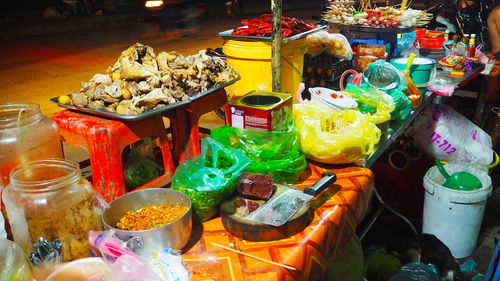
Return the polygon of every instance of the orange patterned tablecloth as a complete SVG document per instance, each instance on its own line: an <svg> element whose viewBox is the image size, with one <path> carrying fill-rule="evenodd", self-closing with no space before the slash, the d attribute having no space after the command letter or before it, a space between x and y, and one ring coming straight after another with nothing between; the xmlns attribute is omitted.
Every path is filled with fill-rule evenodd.
<svg viewBox="0 0 500 281"><path fill-rule="evenodd" d="M225 230L220 217L203 223L203 233L196 244L192 247L182 256L193 273L192 281L206 281L211 280L222 281L237 280L254 281L318 280L322 277L325 270L326 259L335 255L340 248L345 245L355 231L356 227L366 214L370 205L373 188L373 175L370 169L355 167L349 167L340 169L327 169L337 174L337 191L324 191L331 193L329 198L321 207L316 210L313 222L301 232L289 238L268 242L253 242L242 240L232 235ZM328 170L309 164L309 168L303 173L303 180L293 186L303 189L313 184L321 177L321 173ZM235 253L212 245L212 242L231 247L262 258L291 266L298 270L290 270Z"/></svg>

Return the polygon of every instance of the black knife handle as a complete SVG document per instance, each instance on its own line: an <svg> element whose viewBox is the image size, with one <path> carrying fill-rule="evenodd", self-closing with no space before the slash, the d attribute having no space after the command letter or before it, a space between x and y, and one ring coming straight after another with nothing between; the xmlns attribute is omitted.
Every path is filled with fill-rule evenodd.
<svg viewBox="0 0 500 281"><path fill-rule="evenodd" d="M308 195L315 196L322 192L324 190L330 185L334 183L336 180L336 174L331 172L325 172L321 175L324 176L320 179L311 187L306 188L303 192Z"/></svg>

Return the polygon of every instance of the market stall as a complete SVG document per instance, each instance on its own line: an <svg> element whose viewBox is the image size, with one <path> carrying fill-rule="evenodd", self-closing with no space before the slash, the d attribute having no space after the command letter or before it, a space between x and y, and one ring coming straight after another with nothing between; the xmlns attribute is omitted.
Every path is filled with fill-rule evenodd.
<svg viewBox="0 0 500 281"><path fill-rule="evenodd" d="M389 7L371 7L371 1L362 1L356 12L353 1L334 1L324 16L329 25L315 25L298 19L281 16L281 2L272 0L272 13L242 21L242 26L218 33L223 41L223 55L207 49L186 57L175 52L159 52L138 42L122 52L115 63L102 73L96 74L73 93L50 99L65 109L55 114L51 120L42 116L37 107L32 105L0 106L11 143L0 149L9 155L9 161L0 162L5 209L10 241L3 239L0 246L11 249L8 257L17 261L6 270L12 280L58 280L65 270L82 273L92 268L90 276L102 280L162 280L321 280L328 265L356 233L357 228L369 213L373 194L382 206L359 233L362 239L385 208L407 222L414 233L419 232L405 216L385 202L375 187L372 166L414 121L425 137L415 137L427 154L453 164L467 162L480 170L482 174L471 175L476 185L444 189L446 193L474 191L474 199L484 203L492 185L486 171L495 158L487 134L461 119L465 133L445 135L441 130L448 128L461 115L438 103L477 76L484 68L475 54L469 59L467 45L442 38L446 33L412 29L428 22L430 16L423 11ZM93 184L82 176L79 165L70 161L44 158L63 158L57 137L89 151ZM200 115L225 107L226 124L201 136L198 123ZM438 50L450 53L437 60L415 55L419 40L441 41ZM466 249L445 241L456 255L463 256L474 247L471 242ZM45 148L39 153L26 153L22 144L30 138L37 148ZM381 44L354 44L353 39L382 40ZM328 64L306 65L315 58L328 58ZM350 32L371 34L372 38L358 38ZM170 119L170 129L165 128L163 117ZM446 183L429 181L440 188ZM30 128L37 124L45 133ZM348 71L339 71L340 65L349 67ZM342 33L331 32L330 27L340 29ZM423 226L433 229L429 219ZM473 223L481 222L479 212Z"/></svg>

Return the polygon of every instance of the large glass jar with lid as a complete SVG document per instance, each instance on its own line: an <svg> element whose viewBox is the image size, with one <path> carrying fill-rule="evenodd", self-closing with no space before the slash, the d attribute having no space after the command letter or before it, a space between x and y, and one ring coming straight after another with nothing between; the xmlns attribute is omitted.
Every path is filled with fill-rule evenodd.
<svg viewBox="0 0 500 281"><path fill-rule="evenodd" d="M89 256L88 239L88 230L102 230L101 211L95 206L96 202L91 184L81 176L81 172L77 164L63 159L47 159L27 162L16 166L11 172L10 183L4 191L2 197L7 211L14 240L23 250L27 255L31 251L33 243L41 237L51 241L57 238L63 243L63 261L68 261Z"/></svg>
<svg viewBox="0 0 500 281"><path fill-rule="evenodd" d="M4 103L0 105L0 188L8 185L9 181L10 170L21 163L32 160L48 158L62 158L62 150L60 140L57 131L57 126L55 122L41 114L40 108L37 104L29 103Z"/></svg>

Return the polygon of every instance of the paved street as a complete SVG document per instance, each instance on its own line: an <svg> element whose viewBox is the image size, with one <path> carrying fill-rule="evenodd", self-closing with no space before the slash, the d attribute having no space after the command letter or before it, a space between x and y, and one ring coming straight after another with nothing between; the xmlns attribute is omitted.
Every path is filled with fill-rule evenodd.
<svg viewBox="0 0 500 281"><path fill-rule="evenodd" d="M50 115L58 110L57 106L49 102L49 98L66 94L79 89L81 81L87 81L96 73L101 73L105 71L106 67L112 65L120 54L124 50L130 45L138 42L152 46L157 53L161 51L175 51L187 55L209 47L214 48L222 46L222 39L218 37L216 33L239 25L239 19L231 18L204 20L201 24L201 35L195 39L185 38L170 40L159 29L159 25L154 22L142 22L123 27L114 27L51 35L43 35L12 40L0 43L0 102L30 101L40 104L45 115ZM310 19L315 10L284 13L284 15L300 16L304 19Z"/></svg>

